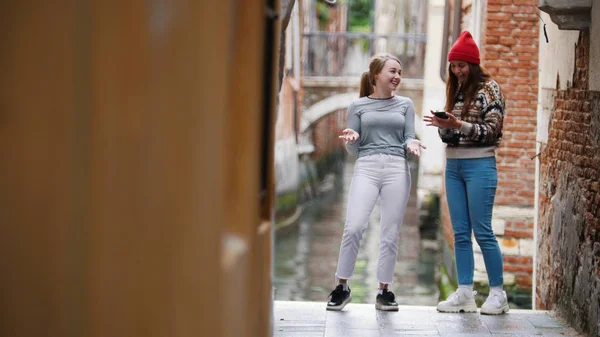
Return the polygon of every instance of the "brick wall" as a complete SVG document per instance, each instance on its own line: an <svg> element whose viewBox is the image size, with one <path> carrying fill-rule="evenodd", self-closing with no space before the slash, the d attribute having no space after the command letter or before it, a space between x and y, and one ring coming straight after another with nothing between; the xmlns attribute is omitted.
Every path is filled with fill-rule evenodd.
<svg viewBox="0 0 600 337"><path fill-rule="evenodd" d="M314 127L312 135L313 137L313 143L315 146L315 150L312 155L312 160L319 161L325 158L332 153L338 152L344 149L343 141L337 137L346 126L346 109L340 109L329 114L317 121Z"/></svg>
<svg viewBox="0 0 600 337"><path fill-rule="evenodd" d="M575 52L575 69L572 86L563 90L557 88L554 108L551 117L547 144L543 144L540 159L540 187L539 195L537 281L536 306L541 309L554 309L564 317L578 330L588 332L590 336L600 336L600 239L600 92L588 91L588 76L590 35L588 31L581 31Z"/></svg>
<svg viewBox="0 0 600 337"><path fill-rule="evenodd" d="M496 223L495 230L504 255L505 269L505 278L510 282L513 275L515 284L524 289L529 289L532 285L533 257L533 213L535 190L535 161L531 159L536 153L536 127L538 84L538 59L539 29L537 11L537 0L488 0L482 46L482 63L502 88L506 103L506 116L504 122L503 139L497 153L498 177L498 187L496 195L496 204L505 207L496 207L494 219ZM524 213L515 218L515 211ZM516 211L514 207L522 209Z"/></svg>
<svg viewBox="0 0 600 337"><path fill-rule="evenodd" d="M535 186L535 161L531 160L535 153L536 146L535 139L538 86L538 43L539 29L537 11L537 0L489 0L486 12L487 17L481 51L484 66L500 84L505 95L507 114L504 123L503 140L498 151L499 183L496 200L498 204L525 206L533 206Z"/></svg>

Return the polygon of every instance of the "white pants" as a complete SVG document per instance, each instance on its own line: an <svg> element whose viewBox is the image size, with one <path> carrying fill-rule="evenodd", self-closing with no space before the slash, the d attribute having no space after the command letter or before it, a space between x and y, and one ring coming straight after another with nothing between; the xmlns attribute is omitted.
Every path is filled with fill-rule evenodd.
<svg viewBox="0 0 600 337"><path fill-rule="evenodd" d="M379 196L381 207L381 223L380 244L377 273L377 278L380 283L388 284L392 282L398 249L399 231L404 215L409 196L411 182L408 161L403 157L381 154L377 154L358 158L355 164L354 173L349 192L348 199L345 226L340 251L336 275L340 279L350 279L353 275L361 239L368 225L368 220Z"/></svg>

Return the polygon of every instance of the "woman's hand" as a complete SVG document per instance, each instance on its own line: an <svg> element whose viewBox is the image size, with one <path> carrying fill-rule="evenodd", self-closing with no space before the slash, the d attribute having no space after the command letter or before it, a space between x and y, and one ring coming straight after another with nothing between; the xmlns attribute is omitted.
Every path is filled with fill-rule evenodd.
<svg viewBox="0 0 600 337"><path fill-rule="evenodd" d="M419 157L421 153L421 148L426 149L426 146L421 143L420 141L416 140L410 140L407 145L407 150L408 148L409 152Z"/></svg>
<svg viewBox="0 0 600 337"><path fill-rule="evenodd" d="M338 136L346 142L350 142L350 143L354 142L359 139L359 134L355 131L352 129L347 128L342 131L342 135Z"/></svg>
<svg viewBox="0 0 600 337"><path fill-rule="evenodd" d="M431 116L424 116L423 119L427 123L426 126L435 126L439 128L450 128L459 129L462 124L462 122L457 119L454 115L450 113L445 114L450 118L446 119L440 118L434 115L433 115L433 111L429 110L432 114Z"/></svg>

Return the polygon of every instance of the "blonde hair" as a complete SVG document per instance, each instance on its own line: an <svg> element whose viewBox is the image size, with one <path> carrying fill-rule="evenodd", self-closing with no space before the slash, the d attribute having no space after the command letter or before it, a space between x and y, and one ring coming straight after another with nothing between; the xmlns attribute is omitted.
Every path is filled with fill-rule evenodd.
<svg viewBox="0 0 600 337"><path fill-rule="evenodd" d="M375 55L371 59L369 66L369 71L363 73L361 77L360 86L360 93L359 97L362 97L370 95L374 92L375 80L375 76L380 73L384 69L385 63L389 60L393 60L397 62L402 66L402 64L397 57L387 53L383 53Z"/></svg>

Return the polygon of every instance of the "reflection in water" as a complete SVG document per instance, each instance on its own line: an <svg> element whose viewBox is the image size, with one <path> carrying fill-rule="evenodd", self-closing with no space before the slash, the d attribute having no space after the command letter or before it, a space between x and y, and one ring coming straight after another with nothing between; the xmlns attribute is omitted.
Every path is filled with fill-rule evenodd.
<svg viewBox="0 0 600 337"><path fill-rule="evenodd" d="M353 163L346 161L338 188L307 205L297 224L277 231L275 242L275 300L325 301L335 284L335 272L344 223L347 195L353 171ZM396 294L398 303L410 305L436 305L438 298L438 292L435 277L436 260L438 255L437 241L425 241L420 238L416 191L417 179L417 165L411 162L412 185L411 196L400 235L400 243L394 281L391 287ZM354 276L350 283L354 303L374 303L377 290L376 270L379 240L379 231L380 207L378 202L369 220L369 227L364 235L356 264Z"/></svg>

